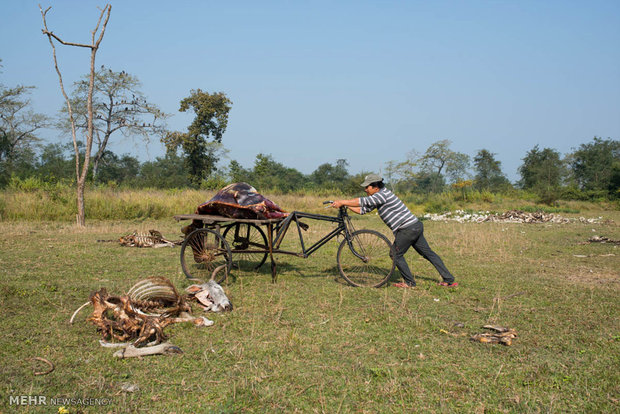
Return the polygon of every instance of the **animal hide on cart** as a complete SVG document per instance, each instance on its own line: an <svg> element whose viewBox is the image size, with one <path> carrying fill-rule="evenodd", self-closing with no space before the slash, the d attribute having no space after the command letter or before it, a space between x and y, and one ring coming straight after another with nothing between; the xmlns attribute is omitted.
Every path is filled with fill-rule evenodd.
<svg viewBox="0 0 620 414"><path fill-rule="evenodd" d="M243 182L231 184L223 188L213 197L208 201L198 206L194 214L220 216L239 219L276 219L288 217L289 213L284 211L276 204L257 192L255 188L248 184ZM203 227L203 222L200 220L193 220L191 224L181 228L183 234L188 235L193 231ZM299 222L300 226L303 230L307 230L309 225Z"/></svg>
<svg viewBox="0 0 620 414"><path fill-rule="evenodd" d="M228 185L219 191L213 198L197 207L196 214L212 215L216 215L233 218L246 219L266 219L283 218L289 215L276 204L262 195L258 193L256 189L247 183L240 182Z"/></svg>

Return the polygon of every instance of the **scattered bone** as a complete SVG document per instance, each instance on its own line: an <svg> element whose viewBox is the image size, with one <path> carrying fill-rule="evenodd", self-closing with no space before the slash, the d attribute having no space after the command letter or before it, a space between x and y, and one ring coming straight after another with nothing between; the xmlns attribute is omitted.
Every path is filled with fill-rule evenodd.
<svg viewBox="0 0 620 414"><path fill-rule="evenodd" d="M82 305L75 311L70 319L69 323L72 324L75 318L80 311L87 306L91 304L90 300L89 302L87 302Z"/></svg>
<svg viewBox="0 0 620 414"><path fill-rule="evenodd" d="M463 332L458 333L450 332L444 329L440 329L441 334L442 333L456 337L466 336L467 334Z"/></svg>
<svg viewBox="0 0 620 414"><path fill-rule="evenodd" d="M147 356L152 355L161 355L178 354L182 354L183 352L180 348L168 342L164 342L159 344L147 347L142 348L138 348L132 345L120 349L113 354L114 357L122 359L126 358Z"/></svg>
<svg viewBox="0 0 620 414"><path fill-rule="evenodd" d="M517 337L517 333L514 329L498 326L489 325L485 325L482 327L496 332L494 333L481 333L473 335L470 340L477 342L494 344L499 343L508 346L512 345L512 341Z"/></svg>
<svg viewBox="0 0 620 414"><path fill-rule="evenodd" d="M121 386L121 391L126 392L135 392L140 390L140 387L136 384L127 383L123 383Z"/></svg>
<svg viewBox="0 0 620 414"><path fill-rule="evenodd" d="M36 376L42 375L46 375L50 373L54 370L54 365L48 360L44 358L38 357L33 357L31 358L27 358L27 360L32 361L39 361L44 363L48 365L49 369L45 371L35 371L34 374Z"/></svg>
<svg viewBox="0 0 620 414"><path fill-rule="evenodd" d="M131 344L130 342L116 343L107 342L107 341L100 339L99 342L102 347L111 348L121 348L129 346Z"/></svg>
<svg viewBox="0 0 620 414"><path fill-rule="evenodd" d="M613 257L616 255L612 253L608 253L610 254L600 254L596 255L592 254L588 255L577 254L573 254L573 257L581 258L596 257Z"/></svg>
<svg viewBox="0 0 620 414"><path fill-rule="evenodd" d="M589 238L588 241L579 243L580 244L601 243L607 243L616 245L620 245L620 240L616 240L603 236L596 236L596 235Z"/></svg>
<svg viewBox="0 0 620 414"><path fill-rule="evenodd" d="M489 325L484 325L483 328L492 330L497 332L502 333L510 332L512 330L509 328L499 326Z"/></svg>

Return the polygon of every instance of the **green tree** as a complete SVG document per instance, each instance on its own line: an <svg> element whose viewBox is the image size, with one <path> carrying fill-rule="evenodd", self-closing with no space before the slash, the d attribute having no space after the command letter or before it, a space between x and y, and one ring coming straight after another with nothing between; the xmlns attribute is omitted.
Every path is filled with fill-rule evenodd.
<svg viewBox="0 0 620 414"><path fill-rule="evenodd" d="M117 72L103 66L94 74L94 86L92 98L94 138L96 149L92 162L92 174L95 181L98 177L99 165L107 150L108 143L113 135L118 132L125 138L134 137L140 137L147 145L151 136L164 136L165 128L165 120L168 116L155 105L147 101L140 89L141 85L139 79L123 71ZM71 101L77 129L83 132L88 128L88 119L87 102L89 90L89 74L82 79L75 83ZM67 106L61 112L65 113L58 126L65 131L71 131L71 126L66 116Z"/></svg>
<svg viewBox="0 0 620 414"><path fill-rule="evenodd" d="M384 178L387 185L397 192L404 192L417 190L417 185L416 181L421 173L421 155L415 150L408 152L405 161L388 161L385 166L384 171Z"/></svg>
<svg viewBox="0 0 620 414"><path fill-rule="evenodd" d="M146 162L141 165L138 182L142 186L160 188L182 188L187 187L191 184L187 173L185 169L185 160L174 151L167 151L164 158L158 157L153 161Z"/></svg>
<svg viewBox="0 0 620 414"><path fill-rule="evenodd" d="M474 168L475 172L474 183L474 188L481 190L499 191L510 186L509 182L506 178L501 169L501 162L495 159L495 154L492 153L485 149L479 150L474 158Z"/></svg>
<svg viewBox="0 0 620 414"><path fill-rule="evenodd" d="M436 172L419 172L416 176L411 182L411 186L415 192L424 193L435 193L440 191L445 188L446 182L444 176Z"/></svg>
<svg viewBox="0 0 620 414"><path fill-rule="evenodd" d="M348 185L347 181L349 177L348 166L348 162L344 159L338 159L335 165L328 163L321 164L316 170L311 173L309 179L317 188L338 189L342 189Z"/></svg>
<svg viewBox="0 0 620 414"><path fill-rule="evenodd" d="M228 116L232 103L223 92L210 94L199 89L191 91L191 95L181 101L179 111L184 112L191 110L196 114L186 133L176 132L168 133L162 140L169 150L174 150L181 148L185 157L185 163L192 183L197 186L215 170L220 154L222 137L227 128Z"/></svg>
<svg viewBox="0 0 620 414"><path fill-rule="evenodd" d="M37 164L37 175L44 179L56 181L60 180L75 181L75 164L72 158L72 153L73 147L72 143L61 144L59 143L51 143L43 147L39 156L39 160ZM81 142L78 142L83 157L83 146Z"/></svg>
<svg viewBox="0 0 620 414"><path fill-rule="evenodd" d="M249 184L255 187L259 192L263 192L273 190L279 191L284 193L294 191L304 187L307 181L305 176L296 169L287 167L280 163L275 161L271 155L257 154L251 176L252 180Z"/></svg>
<svg viewBox="0 0 620 414"><path fill-rule="evenodd" d="M620 171L620 141L610 139L604 140L598 137L594 137L592 142L580 145L578 149L571 154L570 161L570 166L574 177L580 189L588 191L604 191L615 195L618 191L618 183L614 181L614 177L617 177Z"/></svg>
<svg viewBox="0 0 620 414"><path fill-rule="evenodd" d="M443 181L445 183L444 175L449 178L452 183L466 178L469 165L469 156L465 154L450 150L451 141L447 140L441 140L432 144L420 158L419 163L422 173L423 180L430 183L432 192L438 192L443 189L443 185L439 186Z"/></svg>
<svg viewBox="0 0 620 414"><path fill-rule="evenodd" d="M235 160L231 160L228 167L228 175L232 183L239 182L246 182L251 181L251 176L252 172L249 170L241 166L239 162Z"/></svg>
<svg viewBox="0 0 620 414"><path fill-rule="evenodd" d="M141 166L138 159L128 154L124 154L120 157L112 152L110 151L105 151L100 160L101 164L99 174L99 181L104 182L128 183L135 182L139 174Z"/></svg>
<svg viewBox="0 0 620 414"><path fill-rule="evenodd" d="M341 189L343 193L352 196L365 196L363 189L360 185L364 180L367 175L372 172L362 170L362 171L356 174L351 174L346 181L346 183Z"/></svg>
<svg viewBox="0 0 620 414"><path fill-rule="evenodd" d="M34 145L40 140L36 133L41 129L49 126L49 119L44 115L31 111L31 101L28 96L34 87L19 85L9 89L0 83L0 185L5 185L10 175L28 168L28 164L34 161Z"/></svg>
<svg viewBox="0 0 620 414"><path fill-rule="evenodd" d="M540 150L537 144L533 149L529 151L523 159L523 163L519 168L519 172L521 176L520 185L522 188L534 191L541 197L541 201L550 204L554 202L559 196L559 190L566 173L565 167L559 153L555 150L548 148Z"/></svg>

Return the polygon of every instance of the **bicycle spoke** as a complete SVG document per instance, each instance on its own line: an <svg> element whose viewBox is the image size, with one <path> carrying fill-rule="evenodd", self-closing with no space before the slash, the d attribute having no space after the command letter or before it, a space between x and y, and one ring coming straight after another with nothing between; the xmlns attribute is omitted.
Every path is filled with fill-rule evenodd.
<svg viewBox="0 0 620 414"><path fill-rule="evenodd" d="M204 281L214 278L219 284L227 277L231 264L231 254L227 244L223 238L212 230L204 229L200 229L190 234L183 244L181 250L181 264L184 272L188 278L200 279Z"/></svg>

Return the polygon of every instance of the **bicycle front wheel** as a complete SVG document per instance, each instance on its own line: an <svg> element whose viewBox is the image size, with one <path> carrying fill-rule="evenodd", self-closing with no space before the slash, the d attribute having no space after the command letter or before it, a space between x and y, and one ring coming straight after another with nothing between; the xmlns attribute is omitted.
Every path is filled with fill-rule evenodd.
<svg viewBox="0 0 620 414"><path fill-rule="evenodd" d="M370 230L360 230L352 233L350 245L346 238L340 245L337 252L337 263L341 275L351 286L366 287L381 287L388 281L394 270L395 266L393 256L393 247L389 240L382 234L376 231Z"/></svg>

